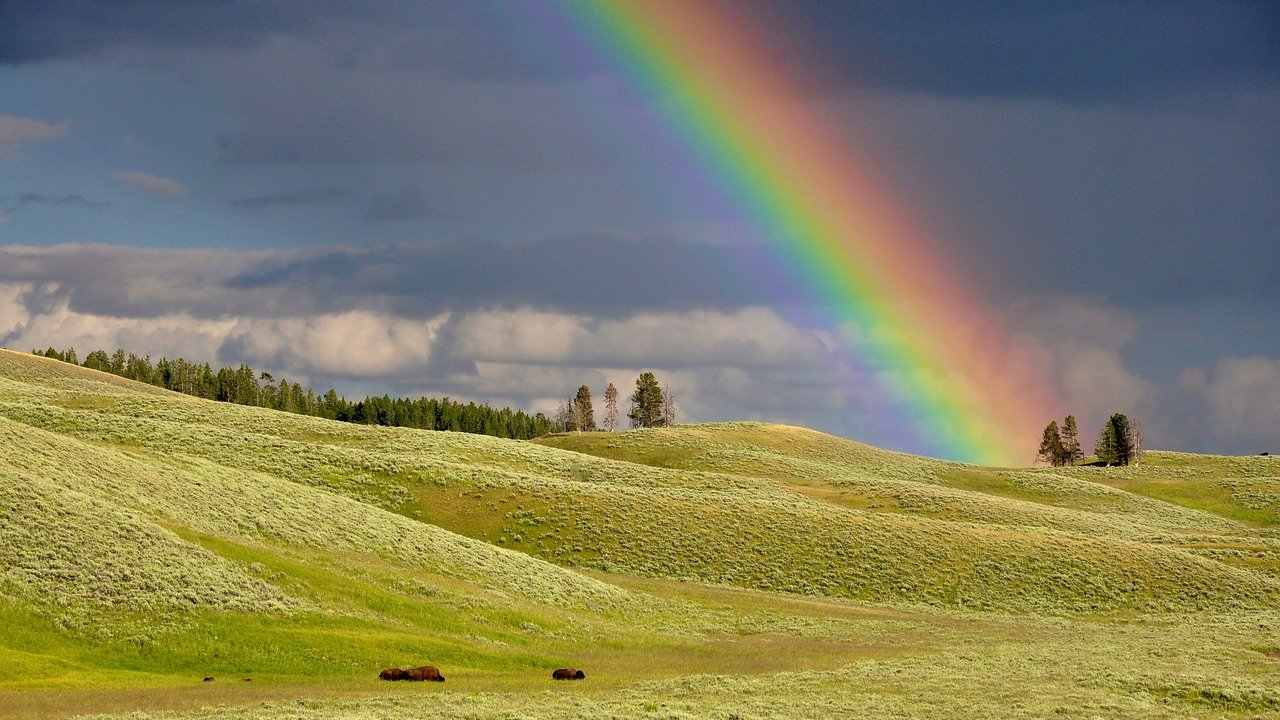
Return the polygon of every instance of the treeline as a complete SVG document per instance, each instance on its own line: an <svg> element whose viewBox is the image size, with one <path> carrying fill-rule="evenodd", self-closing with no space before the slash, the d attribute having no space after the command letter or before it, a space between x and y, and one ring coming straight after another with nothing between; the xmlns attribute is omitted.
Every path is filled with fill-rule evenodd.
<svg viewBox="0 0 1280 720"><path fill-rule="evenodd" d="M1143 438L1140 422L1122 413L1113 413L1102 426L1095 442L1093 463L1107 466L1136 464L1141 458ZM1073 415L1068 415L1060 429L1055 419L1044 428L1037 458L1056 467L1079 464L1084 458L1079 439L1078 423Z"/></svg>
<svg viewBox="0 0 1280 720"><path fill-rule="evenodd" d="M632 428L670 426L676 424L677 418L676 395L670 388L664 390L654 372L643 372L636 379L627 416ZM603 394L605 405L602 427L596 424L591 391L587 385L580 386L573 397L569 398L557 411L551 427L558 432L576 431L615 430L618 423L618 390L613 383L609 382Z"/></svg>
<svg viewBox="0 0 1280 720"><path fill-rule="evenodd" d="M445 398L372 396L353 402L340 395L333 388L322 394L266 372L259 372L246 365L214 369L207 363L193 363L182 358L157 360L116 349L112 355L103 350L91 351L81 363L74 348L58 351L51 347L45 350L33 350L33 354L79 365L185 394L212 400L268 408L346 422L421 429L459 431L505 438L528 439L552 432L552 422L544 415L468 402L464 403Z"/></svg>

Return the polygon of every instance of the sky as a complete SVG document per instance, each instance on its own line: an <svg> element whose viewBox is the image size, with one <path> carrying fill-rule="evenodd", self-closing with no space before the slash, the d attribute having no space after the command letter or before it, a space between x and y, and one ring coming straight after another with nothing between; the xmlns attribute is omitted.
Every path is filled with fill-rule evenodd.
<svg viewBox="0 0 1280 720"><path fill-rule="evenodd" d="M853 347L814 308L814 291L779 263L768 236L613 60L555 0L476 0L468 2L293 0L0 0L0 346L114 348L229 364L241 362L341 392L442 395L548 411L580 385L629 387L639 370L654 369L675 392L686 420L757 419L803 424L888 447L929 451ZM1061 413L1076 413L1088 438L1111 410L1138 416L1151 446L1227 453L1280 452L1280 11L1270 2L962 2L709 1L749 23L787 65L812 109L840 129L894 204L947 253L948 267L1043 364Z"/></svg>

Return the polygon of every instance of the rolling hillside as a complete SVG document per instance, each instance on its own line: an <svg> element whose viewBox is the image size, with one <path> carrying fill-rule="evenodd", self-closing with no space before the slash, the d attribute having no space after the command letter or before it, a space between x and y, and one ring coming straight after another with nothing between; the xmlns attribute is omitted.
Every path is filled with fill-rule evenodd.
<svg viewBox="0 0 1280 720"><path fill-rule="evenodd" d="M533 443L475 435L360 426L182 396L56 361L0 350L0 718L169 709L185 717L688 717L766 717L785 706L794 717L866 714L1123 717L1280 711L1280 460L1155 453L1136 468L1002 469L959 465L889 452L800 428L748 423L552 436ZM446 669L444 688L379 684L380 667L429 661ZM549 688L549 669L565 664L588 668L588 683Z"/></svg>

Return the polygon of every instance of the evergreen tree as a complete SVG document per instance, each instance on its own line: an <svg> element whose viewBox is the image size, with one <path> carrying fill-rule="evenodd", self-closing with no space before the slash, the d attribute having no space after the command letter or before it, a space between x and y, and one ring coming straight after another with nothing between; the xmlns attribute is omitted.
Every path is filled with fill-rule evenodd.
<svg viewBox="0 0 1280 720"><path fill-rule="evenodd" d="M1135 463L1137 455L1134 444L1135 439L1132 425L1128 417L1121 413L1114 413L1109 419L1107 424L1111 429L1111 433L1114 443L1114 448L1112 456L1116 465L1127 465Z"/></svg>
<svg viewBox="0 0 1280 720"><path fill-rule="evenodd" d="M1095 444L1094 453L1098 461L1108 465L1116 464L1117 452L1117 444L1114 427L1110 421L1104 423L1098 434Z"/></svg>
<svg viewBox="0 0 1280 720"><path fill-rule="evenodd" d="M1038 453L1038 459L1057 467L1062 464L1064 453L1062 441L1056 421L1051 421L1044 429Z"/></svg>
<svg viewBox="0 0 1280 720"><path fill-rule="evenodd" d="M1080 445L1078 424L1074 415L1067 415L1061 430L1061 441L1063 453L1061 465L1074 465L1084 456Z"/></svg>
<svg viewBox="0 0 1280 720"><path fill-rule="evenodd" d="M85 359L84 366L182 393L212 400L265 407L341 421L436 430L454 430L527 440L552 431L553 422L541 413L531 416L522 411L468 403L464 405L448 398L410 398L370 397L353 404L331 389L321 397L311 389L242 364L239 368L219 368L216 372L206 363L197 365L182 358L170 359L162 357L153 364L149 356L140 357L118 348L110 357L104 350L92 351ZM62 361L76 357L73 347L61 352L50 346L45 350L33 349L32 354ZM567 402L568 409L576 406L576 398ZM585 417L592 418L588 405Z"/></svg>
<svg viewBox="0 0 1280 720"><path fill-rule="evenodd" d="M104 350L96 350L91 352L87 355L83 364L84 367L105 372L110 372L111 368L110 358Z"/></svg>
<svg viewBox="0 0 1280 720"><path fill-rule="evenodd" d="M592 431L596 429L590 389L587 385L581 385L578 389L574 399L575 421L579 431Z"/></svg>
<svg viewBox="0 0 1280 720"><path fill-rule="evenodd" d="M632 427L655 427L663 424L663 418L662 414L664 402L662 389L654 373L647 371L639 376L636 381L636 388L631 397L631 407L628 415Z"/></svg>
<svg viewBox="0 0 1280 720"><path fill-rule="evenodd" d="M566 431L579 431L581 420L578 413L578 409L572 396L565 401L564 410L566 418Z"/></svg>
<svg viewBox="0 0 1280 720"><path fill-rule="evenodd" d="M618 396L618 390L612 382L609 382L604 393L605 407L605 411L604 426L607 431L611 432L615 430L617 422L618 410L617 404Z"/></svg>
<svg viewBox="0 0 1280 720"><path fill-rule="evenodd" d="M127 360L125 350L117 348L111 357L110 364L110 372L119 376L124 376Z"/></svg>

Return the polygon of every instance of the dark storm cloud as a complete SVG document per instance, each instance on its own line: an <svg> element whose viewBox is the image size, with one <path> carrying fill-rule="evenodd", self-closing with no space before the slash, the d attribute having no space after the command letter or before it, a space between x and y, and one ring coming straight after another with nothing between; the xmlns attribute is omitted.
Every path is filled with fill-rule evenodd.
<svg viewBox="0 0 1280 720"><path fill-rule="evenodd" d="M231 205L238 208L249 210L262 210L285 207L328 206L347 202L353 194L350 190L337 187L317 187L248 196L232 200Z"/></svg>
<svg viewBox="0 0 1280 720"><path fill-rule="evenodd" d="M221 3L204 0L6 0L0 3L0 63L16 64L95 55L117 49L244 49L280 36L307 37L324 45L331 62L344 66L378 66L394 69L436 67L473 80L495 81L578 77L599 67L583 42L573 36L568 19L556 5L540 0L485 0L422 2L398 0L352 3L339 0L229 0ZM552 43L538 41L549 36L557 39Z"/></svg>
<svg viewBox="0 0 1280 720"><path fill-rule="evenodd" d="M521 306L569 311L590 309L592 313L607 316L652 309L727 308L798 300L783 280L762 269L768 263L762 249L747 247L728 248L675 240L582 236L516 243L461 241L422 246L400 245L358 250L342 250L269 261L224 281L227 287L244 293L293 291L308 303L339 309L346 303L360 305L363 298L375 298L394 311L407 314L476 307Z"/></svg>
<svg viewBox="0 0 1280 720"><path fill-rule="evenodd" d="M1068 106L1048 101L1000 101L913 96L861 97L847 103L842 116L865 142L858 149L874 163L885 191L907 208L923 231L954 251L958 274L975 287L1017 297L1048 293L1100 296L1127 307L1201 304L1216 300L1260 303L1280 313L1280 202L1270 189L1280 185L1280 93L1225 93L1206 98L1200 109L1169 111L1129 107Z"/></svg>
<svg viewBox="0 0 1280 720"><path fill-rule="evenodd" d="M146 250L106 246L0 247L0 282L57 286L56 295L67 300L74 311L124 317L152 317L184 312L197 317L306 315L364 308L412 316L487 307L522 307L615 316L644 311L725 308L792 302L800 299L781 278L760 269L766 262L761 250L748 247L727 248L673 240L632 240L593 235L519 243L456 242L300 251Z"/></svg>
<svg viewBox="0 0 1280 720"><path fill-rule="evenodd" d="M42 206L65 207L89 209L97 209L105 207L106 203L99 202L90 200L82 195L78 194L53 195L29 192L20 194L17 199L17 206Z"/></svg>
<svg viewBox="0 0 1280 720"><path fill-rule="evenodd" d="M107 207L108 203L91 200L80 194L48 194L29 192L25 192L16 196L7 208L0 203L0 213L6 212L13 213L32 208L41 208L79 210L98 210Z"/></svg>
<svg viewBox="0 0 1280 720"><path fill-rule="evenodd" d="M1010 3L997 0L951 3L911 0L892 2L827 2L823 0L713 0L750 19L768 41L792 60L804 58L829 82L860 87L966 96L1030 96L1085 100L1132 98L1215 82L1280 82L1280 6L1267 0L1175 0L1159 3L1103 1ZM8 0L0 4L0 63L17 63L89 55L117 48L244 48L277 36L306 37L322 46L333 65L397 69L430 67L479 81L552 80L583 77L605 66L560 6L538 0L447 2L297 0L205 2L198 0Z"/></svg>
<svg viewBox="0 0 1280 720"><path fill-rule="evenodd" d="M374 221L409 221L426 219L440 214L429 202L423 189L415 186L408 186L391 193L380 193L373 196L365 214L366 219Z"/></svg>
<svg viewBox="0 0 1280 720"><path fill-rule="evenodd" d="M830 2L804 0L784 3L765 1L749 3L780 49L805 58L830 82L860 87L959 96L1050 97L1084 102L1148 97L1213 83L1280 83L1280 5L1270 1L1180 0L1159 3L1098 1L1009 3L1001 0L980 0L962 3L903 0L892 2Z"/></svg>
<svg viewBox="0 0 1280 720"><path fill-rule="evenodd" d="M235 59L222 68L230 104L241 109L244 121L238 130L219 133L214 140L218 158L226 164L406 165L416 164L523 172L601 171L618 160L618 147L604 138L592 116L581 109L595 100L585 91L532 85L497 89L441 76L363 68L319 68L311 49L272 49L252 63L270 65L277 82L289 82L292 91L283 97L270 82L254 83L237 80L253 70L244 59Z"/></svg>
<svg viewBox="0 0 1280 720"><path fill-rule="evenodd" d="M255 43L272 33L301 28L309 23L308 15L297 13L297 4L235 0L208 2L201 0L6 0L0 4L0 63L16 64L90 55L118 47L154 46L168 48L215 47L240 47Z"/></svg>
<svg viewBox="0 0 1280 720"><path fill-rule="evenodd" d="M42 208L57 211L63 210L80 211L88 210L95 211L107 207L108 203L91 200L80 194L65 194L61 195L25 192L18 195L7 204L0 199L0 222L15 214L35 208Z"/></svg>

